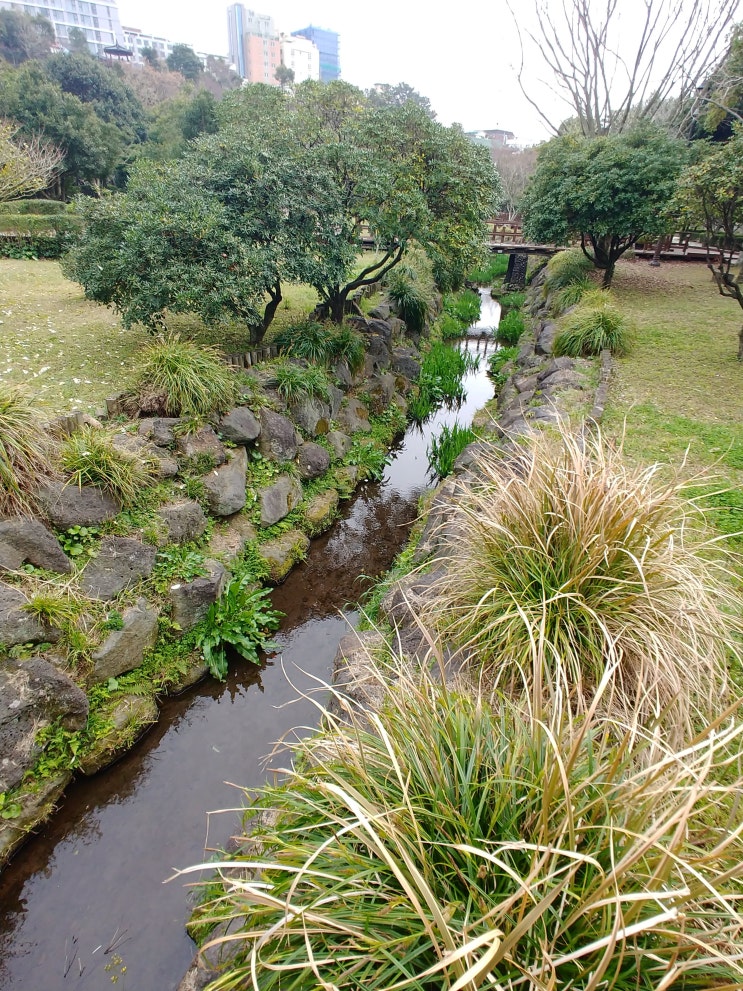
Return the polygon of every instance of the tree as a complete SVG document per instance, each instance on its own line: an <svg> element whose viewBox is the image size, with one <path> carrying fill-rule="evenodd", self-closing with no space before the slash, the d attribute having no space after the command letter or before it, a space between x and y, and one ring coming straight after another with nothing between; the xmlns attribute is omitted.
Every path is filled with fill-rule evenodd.
<svg viewBox="0 0 743 991"><path fill-rule="evenodd" d="M151 46L145 46L140 51L141 56L150 67L156 70L161 69L161 61L157 52L156 49Z"/></svg>
<svg viewBox="0 0 743 991"><path fill-rule="evenodd" d="M411 86L403 81L393 86L389 84L377 84L366 92L366 98L369 106L374 108L397 107L403 106L407 103L413 103L422 109L431 119L435 119L436 115L431 106L430 100L422 95Z"/></svg>
<svg viewBox="0 0 743 991"><path fill-rule="evenodd" d="M68 32L69 51L74 54L90 55L90 49L85 32L80 27L71 27Z"/></svg>
<svg viewBox="0 0 743 991"><path fill-rule="evenodd" d="M46 18L39 16L32 16L12 10L0 10L0 57L16 66L30 59L36 59L48 56L55 41L55 35L52 23Z"/></svg>
<svg viewBox="0 0 743 991"><path fill-rule="evenodd" d="M64 157L60 150L36 136L26 139L18 135L18 126L6 120L0 120L0 202L4 202L33 194L48 187L56 175L60 170Z"/></svg>
<svg viewBox="0 0 743 991"><path fill-rule="evenodd" d="M286 90L293 84L295 77L294 70L282 64L276 67L275 74L274 74L282 90Z"/></svg>
<svg viewBox="0 0 743 991"><path fill-rule="evenodd" d="M564 244L572 237L580 237L582 250L604 274L604 287L611 285L616 261L642 236L656 236L663 233L668 223L662 212L674 192L676 178L684 164L685 146L658 129L646 124L625 133L590 139L571 135L555 138L540 149L536 170L525 193L523 204L525 235L538 241Z"/></svg>
<svg viewBox="0 0 743 991"><path fill-rule="evenodd" d="M735 121L743 121L743 25L736 25L732 33L726 53L699 89L694 109L693 136L707 135L716 141L727 140L732 134Z"/></svg>
<svg viewBox="0 0 743 991"><path fill-rule="evenodd" d="M701 83L714 63L738 7L740 0L566 0L558 6L547 0L531 0L528 6L536 28L521 32L521 64L517 75L523 93L547 126L557 135L561 121L552 119L548 110L555 94L568 109L568 116L576 116L580 132L587 137L621 132L640 119L654 119L662 113L670 127L680 127ZM532 96L525 79L546 75L545 91ZM519 5L518 15L509 7L518 29L524 18L524 7Z"/></svg>
<svg viewBox="0 0 743 991"><path fill-rule="evenodd" d="M171 71L178 72L187 79L191 81L195 81L203 71L202 62L191 47L183 44L175 44L172 49L166 60L167 66Z"/></svg>
<svg viewBox="0 0 743 991"><path fill-rule="evenodd" d="M743 128L737 123L730 141L706 146L702 159L684 169L679 179L676 193L667 210L669 218L685 230L704 230L707 246L707 262L721 295L736 300L743 309L743 181ZM743 361L743 327L740 328L737 359Z"/></svg>
<svg viewBox="0 0 743 991"><path fill-rule="evenodd" d="M536 167L538 149L534 146L520 149L504 146L492 148L492 157L499 174L503 191L503 195L498 208L508 215L509 220L515 219L520 213L522 199L530 178Z"/></svg>

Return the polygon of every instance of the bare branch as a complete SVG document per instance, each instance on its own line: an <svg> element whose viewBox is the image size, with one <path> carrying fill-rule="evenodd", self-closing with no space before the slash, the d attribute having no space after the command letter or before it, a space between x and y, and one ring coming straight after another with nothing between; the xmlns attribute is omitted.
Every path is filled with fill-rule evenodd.
<svg viewBox="0 0 743 991"><path fill-rule="evenodd" d="M29 195L46 188L60 171L64 158L62 151L38 136L27 138L19 136L17 126L6 120L0 120L0 203Z"/></svg>

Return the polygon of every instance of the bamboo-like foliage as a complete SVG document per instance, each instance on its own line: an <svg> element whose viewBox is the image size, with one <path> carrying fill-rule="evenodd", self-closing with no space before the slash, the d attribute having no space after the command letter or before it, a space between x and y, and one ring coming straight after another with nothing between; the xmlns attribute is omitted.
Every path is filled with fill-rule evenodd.
<svg viewBox="0 0 743 991"><path fill-rule="evenodd" d="M698 714L705 718L721 704L728 661L736 653L740 630L741 602L727 576L725 562L705 539L702 514L685 496L682 481L662 481L659 466L633 468L597 435L534 435L505 458L495 450L481 459L478 481L464 489L446 523L448 539L425 619L458 646L506 694L527 691L538 711L558 705L580 713L608 669L617 687L612 703L628 718L664 722L669 733L690 731ZM558 696L545 696L546 688L558 684Z"/></svg>
<svg viewBox="0 0 743 991"><path fill-rule="evenodd" d="M739 988L743 980L739 875L743 852L738 816L728 797L739 786L733 773L743 727L721 721L683 749L640 766L635 730L602 730L594 707L583 722L557 719L550 727L504 699L493 708L481 695L459 694L426 677L407 678L399 672L381 713L349 726L324 713L324 730L291 745L293 761L280 784L264 786L247 815L268 811L270 823L254 833L243 857L191 869L218 868L225 892L200 907L200 925L229 921L228 934L209 943L211 959L226 949L229 959L210 991L233 989L427 991L545 991L556 988L597 991Z"/></svg>
<svg viewBox="0 0 743 991"><path fill-rule="evenodd" d="M46 477L53 477L55 473L51 459L52 453L48 427L31 397L19 387L0 385L0 516L23 514L32 514L37 508L34 495L40 482Z"/></svg>

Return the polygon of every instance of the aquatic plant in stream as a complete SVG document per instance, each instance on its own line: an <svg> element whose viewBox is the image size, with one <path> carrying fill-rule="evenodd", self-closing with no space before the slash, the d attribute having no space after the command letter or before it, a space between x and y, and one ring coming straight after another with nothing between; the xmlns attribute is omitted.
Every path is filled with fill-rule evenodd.
<svg viewBox="0 0 743 991"><path fill-rule="evenodd" d="M465 350L458 349L439 341L434 341L423 357L419 381L420 391L425 393L434 404L447 400L460 402L464 395L464 387L462 381L466 373L478 367L479 357L473 356Z"/></svg>
<svg viewBox="0 0 743 991"><path fill-rule="evenodd" d="M439 434L431 438L427 453L430 468L438 478L442 479L451 474L456 460L460 453L471 443L476 440L476 435L471 428L455 422L452 426L443 425Z"/></svg>

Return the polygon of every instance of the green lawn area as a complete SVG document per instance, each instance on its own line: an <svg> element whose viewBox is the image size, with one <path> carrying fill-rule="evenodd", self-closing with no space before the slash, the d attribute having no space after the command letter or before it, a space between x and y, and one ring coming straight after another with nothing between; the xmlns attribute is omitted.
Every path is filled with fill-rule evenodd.
<svg viewBox="0 0 743 991"><path fill-rule="evenodd" d="M631 319L635 327L633 348L626 358L617 359L604 421L604 433L618 440L625 433L624 448L630 459L646 462L662 462L678 468L685 461L688 475L705 469L715 475L716 487L730 488L729 492L712 498L714 524L729 533L743 528L743 365L736 359L738 327L743 320L743 312L734 301L720 297L707 268L702 264L682 262L666 263L654 270L644 261L619 264L613 288L623 312Z"/></svg>
<svg viewBox="0 0 743 991"><path fill-rule="evenodd" d="M21 261L2 259L0 263L0 382L24 383L38 398L39 405L52 412L65 412L74 408L94 413L102 406L104 400L127 386L131 368L140 350L149 341L149 334L142 326L126 330L113 310L85 300L80 286L65 279L57 261ZM216 328L206 328L198 319L177 314L168 320L169 329L201 342L217 344L225 353L245 350L247 346L247 329L237 322ZM288 286L274 323L276 330L286 323L303 319L316 304L318 295L308 286Z"/></svg>

